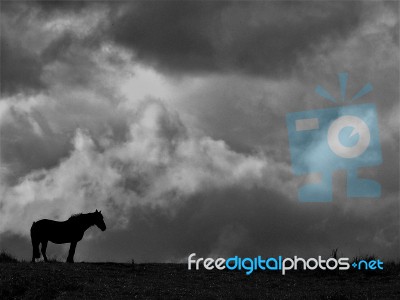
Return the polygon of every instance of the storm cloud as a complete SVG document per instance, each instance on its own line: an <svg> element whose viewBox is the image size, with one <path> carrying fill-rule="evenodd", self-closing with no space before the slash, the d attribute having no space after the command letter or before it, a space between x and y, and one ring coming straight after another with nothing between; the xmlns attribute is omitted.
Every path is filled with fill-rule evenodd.
<svg viewBox="0 0 400 300"><path fill-rule="evenodd" d="M248 2L244 1L234 2L225 1L217 2L182 1L154 2L137 1L126 5L114 13L108 33L114 41L132 50L136 59L163 71L179 74L183 72L192 73L217 72L240 72L255 75L271 77L284 76L291 72L297 63L299 57L314 54L314 47L319 44L346 37L358 25L360 8L358 2L342 3L326 3L290 1L278 2Z"/></svg>
<svg viewBox="0 0 400 300"><path fill-rule="evenodd" d="M24 48L16 42L10 41L2 37L1 42L0 40L2 61L1 66L1 91L2 95L11 94L22 91L28 92L29 91L34 91L42 89L44 85L40 78L42 69L42 65L39 59L27 49Z"/></svg>

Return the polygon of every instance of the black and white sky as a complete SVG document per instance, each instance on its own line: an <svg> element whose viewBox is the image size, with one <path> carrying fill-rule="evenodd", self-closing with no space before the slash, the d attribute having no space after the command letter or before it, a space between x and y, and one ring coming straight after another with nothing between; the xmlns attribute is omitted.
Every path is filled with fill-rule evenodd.
<svg viewBox="0 0 400 300"><path fill-rule="evenodd" d="M43 218L64 220L74 213L102 210L109 228L104 232L91 228L77 248L76 261L183 261L193 252L200 256L257 255L300 255L305 256L328 255L336 247L344 256L371 254L388 259L399 259L399 3L394 1L122 1L1 1L0 200L0 247L26 259L30 256L29 230L33 221ZM320 84L337 97L340 93L337 77L338 72L349 72L348 95L353 94L369 81L375 89L356 103L375 103L377 107L383 164L361 171L364 176L374 178L382 184L382 197L378 199L346 199L345 171L334 174L334 200L329 203L300 203L297 199L297 188L306 178L297 178L292 174L285 117L288 112L335 107L313 91ZM66 257L66 247L50 245L50 256L62 258Z"/></svg>

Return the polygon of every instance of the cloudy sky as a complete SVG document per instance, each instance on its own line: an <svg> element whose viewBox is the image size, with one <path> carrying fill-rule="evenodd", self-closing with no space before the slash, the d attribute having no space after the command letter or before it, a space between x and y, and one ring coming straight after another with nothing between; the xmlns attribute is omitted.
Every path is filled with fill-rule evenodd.
<svg viewBox="0 0 400 300"><path fill-rule="evenodd" d="M103 233L95 227L89 230L77 248L76 261L183 261L192 251L202 256L255 255L328 255L335 247L345 256L372 254L388 259L399 259L399 2L234 1L155 1L105 2L85 1L7 2L1 1L0 195L0 248L28 260L31 253L29 230L33 221L43 218L64 220L74 213L102 210L109 229ZM359 174L380 181L383 195L378 199L346 199L346 171L339 171L333 175L334 199L331 203L302 203L297 200L297 188L310 178L306 176L297 178L292 174L285 117L287 113L336 106L313 92L319 84L337 98L341 94L337 77L338 72L349 72L348 95L353 95L369 81L375 89L356 103L376 103L383 160L381 165L362 169ZM65 259L68 248L51 244L48 251L51 257Z"/></svg>

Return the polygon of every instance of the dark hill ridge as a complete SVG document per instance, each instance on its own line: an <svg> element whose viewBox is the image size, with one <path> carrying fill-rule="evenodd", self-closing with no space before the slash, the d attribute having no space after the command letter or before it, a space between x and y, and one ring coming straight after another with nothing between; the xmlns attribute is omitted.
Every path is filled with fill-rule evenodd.
<svg viewBox="0 0 400 300"><path fill-rule="evenodd" d="M100 299L165 298L223 298L227 299L238 298L321 298L325 299L340 298L370 299L381 298L400 299L400 265L387 265L386 269L378 272L338 271L325 272L319 271L293 271L284 276L277 272L255 272L249 276L239 271L196 270L189 271L186 264L138 264L106 263L81 263L69 264L56 262L50 263L39 263L12 262L8 263L0 263L0 299L20 298L31 299L47 299L51 298L64 299L79 298Z"/></svg>

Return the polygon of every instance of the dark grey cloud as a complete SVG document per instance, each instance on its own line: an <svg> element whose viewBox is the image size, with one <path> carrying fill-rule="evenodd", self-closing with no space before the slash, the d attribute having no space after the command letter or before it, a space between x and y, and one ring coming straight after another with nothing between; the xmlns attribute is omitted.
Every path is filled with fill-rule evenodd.
<svg viewBox="0 0 400 300"><path fill-rule="evenodd" d="M346 3L286 2L237 2L223 1L219 2L203 1L156 1L110 2L100 3L89 1L40 1L24 3L6 3L3 13L19 20L15 25L26 22L24 29L34 26L35 19L43 21L51 17L62 16L66 13L79 15L96 7L109 12L109 18L102 21L97 28L84 37L78 38L73 32L65 31L47 45L41 54L29 50L29 45L22 45L16 37L1 37L2 94L12 94L24 91L38 91L45 87L41 77L44 66L56 60L63 60L71 45L79 44L86 49L97 50L102 41L109 39L133 51L136 61L176 75L187 73L236 72L269 77L278 77L289 74L295 67L299 57L312 55L314 46L329 39L337 39L347 36L359 23L360 5L356 2Z"/></svg>
<svg viewBox="0 0 400 300"><path fill-rule="evenodd" d="M93 30L84 37L78 37L76 33L68 28L51 37L47 35L42 25L58 18L76 17L80 14L84 15L95 7L100 10L106 8L105 4L88 1L19 1L2 3L1 13L2 17L1 38L0 44L1 50L0 62L1 66L1 92L3 96L21 93L36 93L47 89L46 81L43 77L46 66L56 61L65 61L70 53L70 48L80 46L88 51L95 51L99 46L99 39L96 34L97 30ZM54 28L47 28L47 33L51 33ZM52 27L57 27L56 23Z"/></svg>
<svg viewBox="0 0 400 300"><path fill-rule="evenodd" d="M265 255L302 255L306 256L329 255L332 249L339 248L342 253L350 257L369 251L388 257L394 253L399 232L395 222L387 222L388 219L395 221L396 206L394 202L388 207L383 203L376 204L375 209L380 212L378 217L345 213L345 209L338 203L306 205L292 202L281 194L262 188L247 190L234 187L218 191L207 191L191 197L172 219L160 209L137 208L132 211L129 225L124 233L132 238L128 240L110 236L115 247L102 247L105 253L98 255L111 258L113 250L119 251L119 257L126 259L134 258L140 260L161 261L186 258L188 254L194 252L203 257L211 255L221 256L236 255L248 256ZM107 243L107 239L98 241L99 248ZM373 205L372 200L368 202L366 206ZM377 236L382 236L382 241L377 240ZM90 254L84 250L85 256ZM386 215L386 221L381 217ZM386 243L392 243L389 247Z"/></svg>
<svg viewBox="0 0 400 300"><path fill-rule="evenodd" d="M3 124L0 131L1 137L1 160L9 165L12 170L8 175L1 178L11 185L16 184L21 177L36 169L55 167L59 162L60 158L67 156L72 147L70 140L71 137L64 133L57 133L53 132L46 119L39 111L33 111L29 116L16 112L15 109L11 109L9 114L16 121Z"/></svg>
<svg viewBox="0 0 400 300"><path fill-rule="evenodd" d="M66 11L69 11L78 12L90 6L95 1L75 0L71 1L65 0L53 0L49 1L35 0L34 3L35 4L40 7L46 13L53 13L58 12L62 13Z"/></svg>
<svg viewBox="0 0 400 300"><path fill-rule="evenodd" d="M41 78L42 69L43 65L38 54L33 52L28 46L24 44L18 36L14 36L9 32L7 27L13 24L2 23L6 20L14 19L17 23L23 23L29 18L30 12L29 6L21 2L3 2L1 5L1 14L2 20L0 46L1 50L0 55L0 69L1 73L0 78L1 96L9 95L21 92L35 92L43 88L44 84Z"/></svg>
<svg viewBox="0 0 400 300"><path fill-rule="evenodd" d="M314 1L298 2L250 2L174 1L134 1L113 14L108 34L115 42L132 49L139 61L172 73L191 72L235 71L270 77L278 77L291 71L300 56L311 55L315 45L330 39L338 39L348 35L359 23L360 4L356 2L332 2L318 3Z"/></svg>
<svg viewBox="0 0 400 300"><path fill-rule="evenodd" d="M42 64L39 56L31 52L20 44L17 40L13 40L2 37L0 41L1 53L0 59L1 71L1 95L7 95L19 92L34 92L42 89L45 85L41 79L42 69Z"/></svg>

